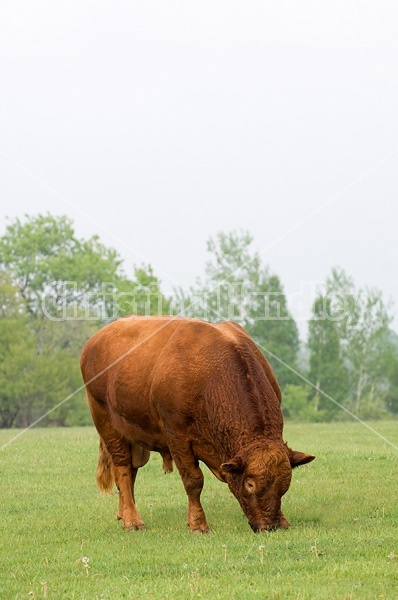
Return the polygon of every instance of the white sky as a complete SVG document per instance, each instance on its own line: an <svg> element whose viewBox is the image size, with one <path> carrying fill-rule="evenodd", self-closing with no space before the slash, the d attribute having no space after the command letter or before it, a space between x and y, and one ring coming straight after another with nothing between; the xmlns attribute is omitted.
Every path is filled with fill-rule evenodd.
<svg viewBox="0 0 398 600"><path fill-rule="evenodd" d="M256 1L87 1L2 0L0 11L0 234L4 231L4 218L46 212L71 215L80 236L99 234L103 242L120 250L132 275L132 263L150 262L168 291L178 284L187 287L203 274L208 236L241 228L250 230L265 262L279 275L292 302L292 311L299 320L309 313L309 287L324 280L333 266L342 266L359 284L380 287L386 299L398 300L397 260L398 256L398 2L390 0ZM302 300L296 294L305 286Z"/></svg>

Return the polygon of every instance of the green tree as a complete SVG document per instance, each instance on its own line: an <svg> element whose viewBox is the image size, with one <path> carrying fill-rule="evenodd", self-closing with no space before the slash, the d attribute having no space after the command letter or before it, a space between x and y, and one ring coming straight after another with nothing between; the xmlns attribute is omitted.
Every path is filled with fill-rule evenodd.
<svg viewBox="0 0 398 600"><path fill-rule="evenodd" d="M270 275L267 270L264 270L259 280L257 292L253 295L257 296L256 301L249 308L246 328L253 337L272 365L281 387L288 385L299 385L302 380L294 373L297 369L297 361L300 344L297 326L287 306L287 300L280 279L275 275Z"/></svg>
<svg viewBox="0 0 398 600"><path fill-rule="evenodd" d="M127 314L157 314L160 306L163 312L167 311L169 301L161 293L160 284L149 265L135 269L135 280L129 280L121 269L121 260L115 251L102 245L96 236L87 240L76 238L71 219L60 217L38 215L17 219L7 226L5 234L0 238L0 427L28 426L50 410L48 416L41 424L71 425L91 422L84 395L84 390L74 393L82 387L79 365L79 357L83 343L106 321Z"/></svg>
<svg viewBox="0 0 398 600"><path fill-rule="evenodd" d="M39 328L44 318L52 317L57 319L65 316L65 310L73 305L77 307L104 304L104 285L116 284L122 274L120 270L121 260L115 250L105 247L96 235L88 240L76 238L72 220L65 216L40 215L34 216L26 215L24 220L16 219L6 227L6 232L0 239L0 267L9 277L18 290L28 312L36 321Z"/></svg>
<svg viewBox="0 0 398 600"><path fill-rule="evenodd" d="M211 321L234 320L241 323L253 337L272 364L281 385L296 382L296 377L291 370L283 366L273 355L281 359L291 367L295 367L299 343L299 339L297 327L288 309L285 295L279 278L271 273L262 262L259 254L251 249L253 239L248 232L233 232L228 234L220 232L215 239L210 238L207 245L211 258L206 265L206 282L199 281L186 295L181 291L177 294L179 305L186 314Z"/></svg>
<svg viewBox="0 0 398 600"><path fill-rule="evenodd" d="M142 265L134 269L134 280L130 280L126 278L119 281L115 304L119 316L123 316L131 314L142 315L164 315L170 313L171 299L165 296L161 289L161 283L154 273L151 265Z"/></svg>
<svg viewBox="0 0 398 600"><path fill-rule="evenodd" d="M363 417L370 415L368 408L372 406L372 416L376 416L375 409L382 411L385 394L388 384L388 368L390 357L389 327L392 320L391 310L384 302L380 291L370 287L356 288L352 279L348 277L342 269L334 269L326 283L327 293L331 300L331 312L336 321L343 350L343 354L349 374L350 388L350 409Z"/></svg>
<svg viewBox="0 0 398 600"><path fill-rule="evenodd" d="M318 413L314 410L314 406L308 401L309 391L308 386L289 384L285 386L282 406L284 417L297 421L305 422L318 420Z"/></svg>
<svg viewBox="0 0 398 600"><path fill-rule="evenodd" d="M341 269L333 269L331 275L327 278L324 295L316 299L314 306L314 312L309 331L309 345L311 350L310 367L310 378L320 388L342 404L349 410L364 418L380 416L385 409L386 394L389 387L389 375L391 360L391 333L389 327L392 317L389 307L384 303L381 292L372 288L357 288L352 279ZM314 393L314 400L322 409L322 400L320 394ZM328 417L332 417L336 410L330 408Z"/></svg>
<svg viewBox="0 0 398 600"><path fill-rule="evenodd" d="M9 398L9 389L18 382L19 376L16 366L10 367L10 362L15 362L14 354L18 355L26 340L25 327L26 329L26 321L23 311L23 305L17 288L11 282L7 274L0 270L0 427L11 427L13 424L19 412L19 406Z"/></svg>
<svg viewBox="0 0 398 600"><path fill-rule="evenodd" d="M322 394L320 390L325 392L340 404L346 404L349 387L348 371L345 365L342 345L338 325L333 319L331 313L331 299L321 293L315 300L312 309L312 317L309 322L308 345L310 352L310 362L309 379L316 387L309 390L309 397L315 413L319 420L332 420L340 410L338 406Z"/></svg>
<svg viewBox="0 0 398 600"><path fill-rule="evenodd" d="M395 332L391 332L389 340L390 355L389 356L388 379L389 383L386 395L386 407L393 415L398 415L398 336Z"/></svg>
<svg viewBox="0 0 398 600"><path fill-rule="evenodd" d="M4 272L0 272L0 427L25 427L29 425L81 386L81 379L79 369L79 356L82 344L96 329L91 322L64 321L60 322L46 320L38 331L34 326L35 321L31 315L25 311L25 305L16 287L12 285ZM47 420L41 423L51 422L65 425L66 414L77 413L79 408L80 419L79 423L88 422L88 414L82 392L56 412L52 413Z"/></svg>

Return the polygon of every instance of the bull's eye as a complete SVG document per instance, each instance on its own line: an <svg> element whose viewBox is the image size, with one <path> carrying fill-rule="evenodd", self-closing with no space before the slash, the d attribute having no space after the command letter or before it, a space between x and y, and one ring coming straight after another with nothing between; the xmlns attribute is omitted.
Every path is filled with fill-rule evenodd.
<svg viewBox="0 0 398 600"><path fill-rule="evenodd" d="M256 491L256 484L254 480L252 478L248 477L245 481L244 484L246 491L250 494L254 494Z"/></svg>

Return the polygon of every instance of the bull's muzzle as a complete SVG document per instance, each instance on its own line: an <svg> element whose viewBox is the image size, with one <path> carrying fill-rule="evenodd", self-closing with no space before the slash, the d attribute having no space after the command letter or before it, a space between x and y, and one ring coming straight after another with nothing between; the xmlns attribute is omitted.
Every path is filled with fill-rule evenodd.
<svg viewBox="0 0 398 600"><path fill-rule="evenodd" d="M258 522L249 523L254 533L263 532L267 532L274 531L278 529L287 529L291 526L286 519L282 518L281 520L276 523L266 524Z"/></svg>

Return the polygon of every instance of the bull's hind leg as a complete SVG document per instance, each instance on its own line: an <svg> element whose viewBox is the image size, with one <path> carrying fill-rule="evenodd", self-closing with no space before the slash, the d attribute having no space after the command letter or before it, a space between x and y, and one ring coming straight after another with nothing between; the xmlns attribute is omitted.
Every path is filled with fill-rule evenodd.
<svg viewBox="0 0 398 600"><path fill-rule="evenodd" d="M204 477L199 465L198 461L192 452L189 444L173 439L173 445L170 446L171 454L181 476L188 498L188 513L187 524L191 533L208 533L210 530L203 508L200 501L200 497L204 483Z"/></svg>
<svg viewBox="0 0 398 600"><path fill-rule="evenodd" d="M133 505L136 509L135 500L135 495L134 490L137 473L139 468L145 465L148 461L150 456L150 452L134 442L130 443L131 467L131 477L127 474L130 484L130 488ZM121 494L119 486L117 486L119 490L119 510L117 514L117 520L123 520L124 525L124 529L141 529L146 528L142 522L142 526L127 526L123 517L126 511L126 494Z"/></svg>
<svg viewBox="0 0 398 600"><path fill-rule="evenodd" d="M129 465L123 465L115 466L114 464L115 482L119 492L119 510L117 514L117 518L122 520L124 530L138 530L145 529L145 526L139 514L135 504L134 495L134 485L138 469L133 468Z"/></svg>
<svg viewBox="0 0 398 600"><path fill-rule="evenodd" d="M121 519L125 530L133 530L144 529L145 527L136 507L134 497L134 484L138 468L142 464L137 465L135 461L136 457L136 452L132 453L131 444L121 437L115 429L113 428L108 410L105 404L97 402L88 392L87 394L89 403L95 425L105 447L101 452L106 452L110 455L113 467L113 474L116 485L119 491L119 509L117 517ZM140 453L142 459L142 449L141 447Z"/></svg>

